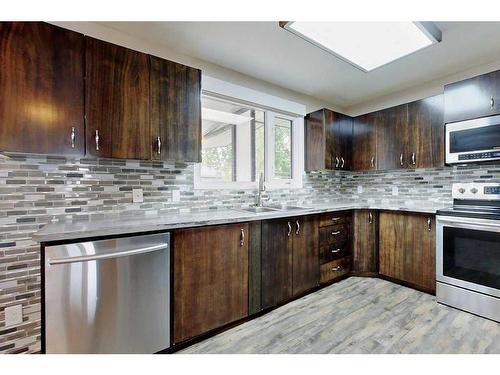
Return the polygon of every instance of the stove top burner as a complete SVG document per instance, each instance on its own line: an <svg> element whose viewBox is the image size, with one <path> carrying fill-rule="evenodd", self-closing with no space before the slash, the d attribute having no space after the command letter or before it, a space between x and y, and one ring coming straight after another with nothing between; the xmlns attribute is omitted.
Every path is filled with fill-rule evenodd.
<svg viewBox="0 0 500 375"><path fill-rule="evenodd" d="M494 206L481 206L465 205L455 204L453 207L445 208L437 211L437 215L455 216L477 218L481 218L495 220L500 220L500 207Z"/></svg>

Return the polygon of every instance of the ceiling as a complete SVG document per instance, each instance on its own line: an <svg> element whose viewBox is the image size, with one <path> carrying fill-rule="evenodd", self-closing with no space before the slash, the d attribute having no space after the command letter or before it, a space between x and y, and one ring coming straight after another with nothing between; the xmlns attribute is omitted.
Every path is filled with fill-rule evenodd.
<svg viewBox="0 0 500 375"><path fill-rule="evenodd" d="M442 33L442 42L367 73L361 71L340 59L280 28L277 22L104 22L103 25L172 49L180 53L212 63L282 87L314 97L343 108L355 106L382 96L408 89L461 72L476 66L500 60L500 22L436 22Z"/></svg>

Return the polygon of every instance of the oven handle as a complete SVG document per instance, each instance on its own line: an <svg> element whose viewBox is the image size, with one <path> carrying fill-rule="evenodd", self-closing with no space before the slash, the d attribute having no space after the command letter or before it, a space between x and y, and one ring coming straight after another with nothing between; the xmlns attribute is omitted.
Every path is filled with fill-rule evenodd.
<svg viewBox="0 0 500 375"><path fill-rule="evenodd" d="M452 219L442 218L438 218L438 223L445 223L450 224L454 227L457 227L467 229L472 229L485 230L485 228L493 228L498 230L496 231L500 231L500 222L497 223L485 220L480 222L472 222L469 220Z"/></svg>

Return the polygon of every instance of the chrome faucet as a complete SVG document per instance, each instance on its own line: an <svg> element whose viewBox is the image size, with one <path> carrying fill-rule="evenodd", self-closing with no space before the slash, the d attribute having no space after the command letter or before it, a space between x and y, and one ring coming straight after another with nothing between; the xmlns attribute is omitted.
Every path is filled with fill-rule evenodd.
<svg viewBox="0 0 500 375"><path fill-rule="evenodd" d="M262 193L266 191L265 188L264 176L263 173L260 173L258 183L258 192L256 196L256 202L255 206L260 207L264 206L263 205L263 202Z"/></svg>

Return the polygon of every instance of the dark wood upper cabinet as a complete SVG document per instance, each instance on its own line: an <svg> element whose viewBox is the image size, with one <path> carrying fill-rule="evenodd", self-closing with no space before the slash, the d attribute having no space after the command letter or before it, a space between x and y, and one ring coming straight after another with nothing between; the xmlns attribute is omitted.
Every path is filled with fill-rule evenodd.
<svg viewBox="0 0 500 375"><path fill-rule="evenodd" d="M435 289L435 219L433 215L428 215L392 212L381 212L379 218L379 272L383 275L406 282L420 289L433 293Z"/></svg>
<svg viewBox="0 0 500 375"><path fill-rule="evenodd" d="M84 110L83 35L41 22L0 22L0 151L53 154L84 155Z"/></svg>
<svg viewBox="0 0 500 375"><path fill-rule="evenodd" d="M444 123L471 119L486 116L495 115L500 113L500 71L496 71L485 74L461 81L445 85L444 90Z"/></svg>
<svg viewBox="0 0 500 375"><path fill-rule="evenodd" d="M326 145L327 141L326 138L324 112L322 111L315 111L305 116L305 127L304 131L305 141L305 171L314 171L318 170L331 169L331 155L326 155Z"/></svg>
<svg viewBox="0 0 500 375"><path fill-rule="evenodd" d="M408 118L407 105L406 104L377 111L374 117L375 122L376 134L377 164L377 168L381 170L391 170L395 169L406 168L408 160L405 154L407 147L407 128Z"/></svg>
<svg viewBox="0 0 500 375"><path fill-rule="evenodd" d="M444 165L444 134L443 111L443 95L437 95L409 103L408 110L407 148L405 154L407 164L413 168L422 168L439 167Z"/></svg>
<svg viewBox="0 0 500 375"><path fill-rule="evenodd" d="M353 124L353 139L352 162L352 169L356 171L373 170L377 169L376 138L376 121L377 113L373 112L355 118Z"/></svg>
<svg viewBox="0 0 500 375"><path fill-rule="evenodd" d="M293 242L293 259L292 280L293 278L292 292L294 296L299 295L319 285L319 221L317 216L314 215L310 216L304 216L296 218L294 223Z"/></svg>
<svg viewBox="0 0 500 375"><path fill-rule="evenodd" d="M152 159L177 160L193 162L201 162L201 71L197 69L156 57L151 56L151 129Z"/></svg>
<svg viewBox="0 0 500 375"><path fill-rule="evenodd" d="M361 275L374 275L378 273L378 212L371 210L354 210L354 217L353 264L353 273Z"/></svg>
<svg viewBox="0 0 500 375"><path fill-rule="evenodd" d="M293 218L287 218L285 219L280 219L263 221L261 229L262 247L261 263L262 265L262 273L261 277L262 281L262 308L264 309L276 306L288 300L292 297L293 238Z"/></svg>
<svg viewBox="0 0 500 375"><path fill-rule="evenodd" d="M149 55L86 36L86 76L85 101L87 154L100 157L136 159L151 159L150 112L150 76Z"/></svg>
<svg viewBox="0 0 500 375"><path fill-rule="evenodd" d="M248 315L248 224L234 224L200 228L179 230L174 232L173 243L174 296L173 301L173 340L176 344L242 318Z"/></svg>
<svg viewBox="0 0 500 375"><path fill-rule="evenodd" d="M322 109L311 113L305 117L305 167L306 171L339 169L340 170L350 170L352 162L352 138L353 126L352 117L326 109Z"/></svg>

